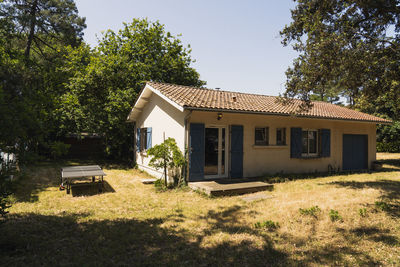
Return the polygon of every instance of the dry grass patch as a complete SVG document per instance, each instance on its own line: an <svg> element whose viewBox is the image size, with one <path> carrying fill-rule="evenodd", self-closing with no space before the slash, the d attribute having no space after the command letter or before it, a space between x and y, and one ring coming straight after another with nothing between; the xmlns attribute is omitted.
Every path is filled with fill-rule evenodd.
<svg viewBox="0 0 400 267"><path fill-rule="evenodd" d="M161 265L216 265L220 266L235 265L245 266L258 265L400 265L400 161L400 154L381 154L380 158L385 163L383 172L349 174L299 180L276 184L273 192L256 193L273 197L252 202L244 202L240 196L209 198L184 188L157 193L153 185L143 185L139 180L148 177L145 173L132 169L108 168L106 180L111 190L102 194L74 197L58 190L59 176L59 165L31 166L17 184L17 191L12 197L13 203L8 221L1 225L0 254L4 265ZM316 206L320 209L314 217L302 212L298 209L309 209ZM342 220L332 221L329 216L330 209L337 211ZM280 225L275 228L268 227L266 220Z"/></svg>

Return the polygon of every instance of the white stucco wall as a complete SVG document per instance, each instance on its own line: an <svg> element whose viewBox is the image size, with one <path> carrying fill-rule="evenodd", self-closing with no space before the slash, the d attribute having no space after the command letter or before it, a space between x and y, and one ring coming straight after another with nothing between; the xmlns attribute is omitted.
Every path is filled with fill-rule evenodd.
<svg viewBox="0 0 400 267"><path fill-rule="evenodd" d="M185 113L180 111L157 95L152 93L143 109L143 110L136 120L136 128L152 127L152 146L162 143L164 140L164 132L165 134L165 139L171 137L175 139L179 148L184 152L184 125ZM136 152L136 156L138 167L143 170L158 178L162 176L162 170L158 171L152 168L148 165L150 159L147 157L146 153L140 153Z"/></svg>

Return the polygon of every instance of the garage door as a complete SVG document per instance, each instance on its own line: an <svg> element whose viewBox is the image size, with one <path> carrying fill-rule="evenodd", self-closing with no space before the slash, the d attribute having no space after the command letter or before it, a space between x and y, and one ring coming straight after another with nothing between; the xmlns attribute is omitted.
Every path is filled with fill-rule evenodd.
<svg viewBox="0 0 400 267"><path fill-rule="evenodd" d="M343 170L359 170L368 168L368 135L359 135L343 134Z"/></svg>

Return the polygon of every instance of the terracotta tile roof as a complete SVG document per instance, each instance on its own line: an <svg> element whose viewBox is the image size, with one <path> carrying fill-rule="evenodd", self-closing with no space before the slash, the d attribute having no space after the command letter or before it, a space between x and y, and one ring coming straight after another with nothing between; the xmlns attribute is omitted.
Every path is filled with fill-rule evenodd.
<svg viewBox="0 0 400 267"><path fill-rule="evenodd" d="M313 101L312 108L306 111L299 112L300 100L295 99L289 104L285 105L277 101L278 97L218 90L162 83L152 82L146 83L173 101L184 108L189 109L196 109L230 111L248 113L261 113L281 115L294 115L298 116L319 118L348 120L365 121L379 123L390 123L391 121L347 108L325 102L317 101Z"/></svg>

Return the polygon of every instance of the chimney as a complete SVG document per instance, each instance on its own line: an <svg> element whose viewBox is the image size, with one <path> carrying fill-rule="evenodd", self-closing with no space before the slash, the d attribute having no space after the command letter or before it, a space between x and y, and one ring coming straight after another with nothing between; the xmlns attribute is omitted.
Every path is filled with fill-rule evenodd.
<svg viewBox="0 0 400 267"><path fill-rule="evenodd" d="M215 90L220 90L222 88L216 87Z"/></svg>

